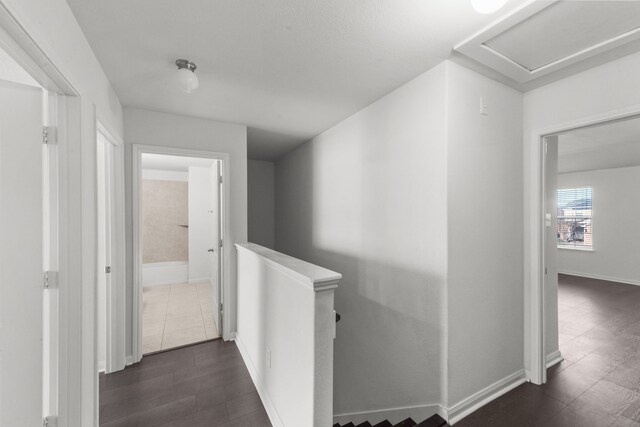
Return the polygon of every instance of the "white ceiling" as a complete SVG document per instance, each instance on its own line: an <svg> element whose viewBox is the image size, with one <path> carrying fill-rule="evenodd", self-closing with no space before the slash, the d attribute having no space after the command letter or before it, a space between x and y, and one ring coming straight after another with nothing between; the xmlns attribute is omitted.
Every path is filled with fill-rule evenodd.
<svg viewBox="0 0 640 427"><path fill-rule="evenodd" d="M204 167L209 167L216 161L215 159L168 155L147 153L143 153L141 162L143 170L156 170L180 172L188 172L189 166Z"/></svg>
<svg viewBox="0 0 640 427"><path fill-rule="evenodd" d="M627 33L640 27L640 1L559 1L501 33L486 42L489 47L529 70L535 70Z"/></svg>
<svg viewBox="0 0 640 427"><path fill-rule="evenodd" d="M103 1L67 0L123 104L167 112L245 124L249 126L249 158L273 160L449 57L454 45L492 22L498 15L481 15L473 11L469 0L117 0ZM190 95L180 93L174 81L174 61L179 58L189 59L197 63L200 88ZM500 13L507 13L527 0L509 0Z"/></svg>
<svg viewBox="0 0 640 427"><path fill-rule="evenodd" d="M632 119L578 129L558 135L559 172L564 173L591 170L638 166L640 165L640 117Z"/></svg>

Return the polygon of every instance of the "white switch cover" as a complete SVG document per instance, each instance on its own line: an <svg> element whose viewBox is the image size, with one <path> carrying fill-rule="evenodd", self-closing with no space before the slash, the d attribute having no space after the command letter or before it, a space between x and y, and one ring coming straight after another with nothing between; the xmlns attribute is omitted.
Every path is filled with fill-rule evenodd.
<svg viewBox="0 0 640 427"><path fill-rule="evenodd" d="M482 96L480 99L480 114L484 115L488 115L488 108L486 103Z"/></svg>

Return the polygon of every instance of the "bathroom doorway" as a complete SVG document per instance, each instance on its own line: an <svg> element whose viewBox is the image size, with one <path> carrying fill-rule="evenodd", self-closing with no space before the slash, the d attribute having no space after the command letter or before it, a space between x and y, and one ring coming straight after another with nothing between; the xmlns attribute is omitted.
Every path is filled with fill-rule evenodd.
<svg viewBox="0 0 640 427"><path fill-rule="evenodd" d="M153 153L141 153L139 191L137 199L139 218L138 235L139 243L139 265L142 309L140 313L142 349L144 355L218 338L220 337L221 266L221 183L222 161L218 159Z"/></svg>

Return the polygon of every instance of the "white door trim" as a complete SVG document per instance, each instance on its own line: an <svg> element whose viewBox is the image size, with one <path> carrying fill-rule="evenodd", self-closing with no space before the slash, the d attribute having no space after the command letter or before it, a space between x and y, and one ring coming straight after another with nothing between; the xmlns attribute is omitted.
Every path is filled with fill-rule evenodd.
<svg viewBox="0 0 640 427"><path fill-rule="evenodd" d="M159 146L132 144L132 170L133 248L133 281L132 354L133 362L139 362L142 358L142 324L140 320L142 315L142 258L140 236L141 213L139 204L142 179L141 157L143 153L199 157L221 160L221 167L224 174L221 197L222 209L224 214L221 216L223 236L231 235L230 220L230 204L225 202L230 200L230 157L228 153ZM223 315L223 326L222 337L226 340L232 339L231 332L227 326L231 324L230 319L236 315L235 308L225 308ZM221 252L222 260L219 265L222 272L229 271L232 257L232 245L224 244ZM223 296L229 295L232 285L229 274L222 274L220 290Z"/></svg>
<svg viewBox="0 0 640 427"><path fill-rule="evenodd" d="M96 119L97 132L103 135L113 148L113 176L114 180L111 184L112 196L114 203L112 225L113 246L111 250L112 270L111 285L107 292L107 306L106 357L105 370L107 374L124 369L126 362L126 327L125 323L126 311L126 259L125 208L124 143L117 137L100 121L99 114L96 114Z"/></svg>
<svg viewBox="0 0 640 427"><path fill-rule="evenodd" d="M0 3L0 47L22 66L36 81L50 93L49 100L50 110L49 125L55 127L56 144L51 147L52 162L55 169L57 204L52 200L51 208L57 209L57 265L58 279L57 301L58 305L57 354L52 355L53 368L57 371L57 380L53 384L54 401L49 413L59 419L59 425L81 425L83 402L94 399L87 393L83 393L83 385L86 381L82 367L95 363L92 341L85 339L93 331L83 331L81 320L83 316L82 293L83 270L82 253L83 234L92 232L82 224L82 144L79 94L4 4Z"/></svg>
<svg viewBox="0 0 640 427"><path fill-rule="evenodd" d="M546 383L546 365L545 332L546 328L544 278L544 187L544 137L586 127L629 118L640 115L640 104L549 126L526 133L524 152L529 160L525 165L525 292L525 353L528 357L525 369L527 379L536 384Z"/></svg>

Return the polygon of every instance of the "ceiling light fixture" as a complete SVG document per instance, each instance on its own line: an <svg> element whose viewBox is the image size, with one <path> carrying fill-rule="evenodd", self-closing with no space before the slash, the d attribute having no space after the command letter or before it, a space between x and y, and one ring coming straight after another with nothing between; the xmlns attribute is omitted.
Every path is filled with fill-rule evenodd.
<svg viewBox="0 0 640 427"><path fill-rule="evenodd" d="M177 72L179 85L183 92L190 93L198 88L198 79L195 73L196 67L195 63L185 59L179 59L174 62L178 68Z"/></svg>
<svg viewBox="0 0 640 427"><path fill-rule="evenodd" d="M489 14L494 12L498 10L503 7L507 0L471 0L471 3L476 12L483 14Z"/></svg>

